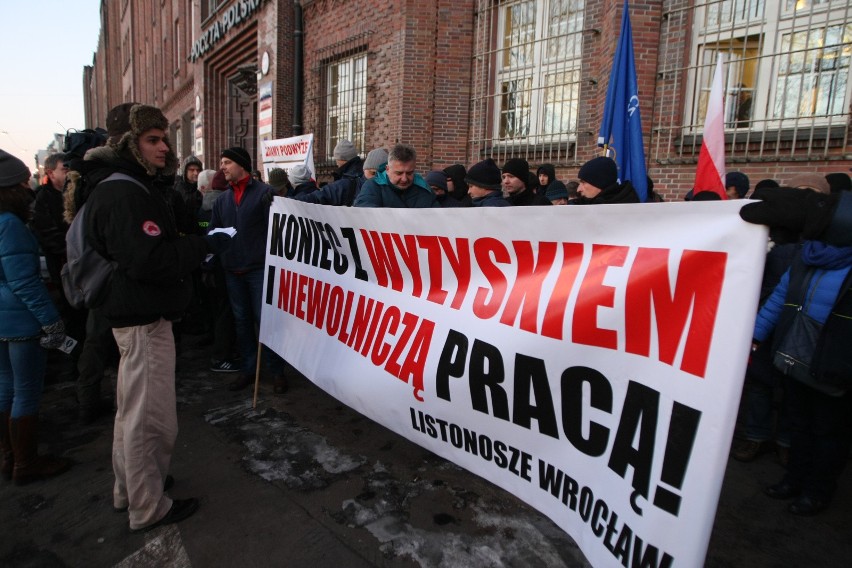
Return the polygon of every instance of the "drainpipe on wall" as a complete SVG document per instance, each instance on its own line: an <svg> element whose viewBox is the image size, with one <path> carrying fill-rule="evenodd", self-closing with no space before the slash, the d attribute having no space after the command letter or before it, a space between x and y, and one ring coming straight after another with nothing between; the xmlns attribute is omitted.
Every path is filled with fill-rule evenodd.
<svg viewBox="0 0 852 568"><path fill-rule="evenodd" d="M303 133L302 117L302 102L304 89L303 76L303 32L302 9L299 0L294 0L294 69L293 92L293 135L300 135Z"/></svg>

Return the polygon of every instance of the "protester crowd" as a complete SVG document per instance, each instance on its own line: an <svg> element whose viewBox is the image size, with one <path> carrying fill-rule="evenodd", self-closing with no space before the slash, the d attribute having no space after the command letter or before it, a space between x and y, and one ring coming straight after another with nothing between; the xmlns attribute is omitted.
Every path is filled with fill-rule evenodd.
<svg viewBox="0 0 852 568"><path fill-rule="evenodd" d="M179 165L167 135L168 121L157 107L127 102L109 111L105 131L94 131L88 143L46 159L44 183L32 191L29 171L21 161L0 149L0 403L0 436L3 477L19 485L61 474L73 465L69 459L38 454L38 413L48 349L66 347L60 372L77 383L78 419L84 426L115 412L113 452L113 507L128 514L131 531L144 531L189 517L199 508L197 499L172 500L167 493L173 481L168 472L177 432L175 385L176 352L183 334L199 335L209 347L211 372L234 374L227 388L237 391L253 384L259 355L278 395L287 392L286 363L272 350L257 351L270 205L276 196L333 206L408 208L630 204L642 201L629 180L619 180L617 164L610 157L595 157L579 167L576 180L559 181L554 164L531 164L517 157L500 164L489 158L467 167L459 164L419 174L416 149L404 144L371 150L363 159L351 142L342 139L334 148L335 180L320 187L307 165L269 170L266 184L246 148L222 148L218 163L208 168L192 155ZM741 215L746 221L770 225L770 238L752 351L744 388L743 439L735 442L732 457L749 462L773 448L787 469L785 477L765 490L769 497L792 500L789 510L797 515L815 515L829 504L852 443L852 350L844 348L852 336L852 226L852 183L845 172L759 181ZM73 306L63 290L61 272L67 259L66 234L77 219L87 245L110 264L109 277L101 292L86 307ZM725 199L746 199L751 189L747 175L731 171L725 178ZM115 399L100 394L104 370L117 348L119 356ZM695 188L686 198L696 201L724 198L718 193ZM54 292L51 296L40 276L40 255L44 256ZM662 201L648 178L648 201ZM79 341L69 348L67 336Z"/></svg>

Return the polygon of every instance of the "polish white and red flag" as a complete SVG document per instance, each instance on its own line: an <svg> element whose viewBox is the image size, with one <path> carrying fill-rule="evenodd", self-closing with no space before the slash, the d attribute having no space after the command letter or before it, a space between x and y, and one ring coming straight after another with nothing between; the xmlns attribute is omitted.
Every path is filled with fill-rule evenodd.
<svg viewBox="0 0 852 568"><path fill-rule="evenodd" d="M695 180L693 187L695 194L704 191L710 191L718 194L723 200L727 199L725 183L724 97L723 72L723 56L719 53L706 112L702 145L700 151Z"/></svg>

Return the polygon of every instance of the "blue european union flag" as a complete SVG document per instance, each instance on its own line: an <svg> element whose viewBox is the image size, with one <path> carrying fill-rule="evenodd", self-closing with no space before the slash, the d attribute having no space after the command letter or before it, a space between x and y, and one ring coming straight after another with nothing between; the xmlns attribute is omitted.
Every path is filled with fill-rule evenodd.
<svg viewBox="0 0 852 568"><path fill-rule="evenodd" d="M618 167L620 181L630 180L642 203L648 200L647 179L640 113L640 109L632 39L632 33L627 0L625 0L619 42L615 53L598 142L599 146L612 150Z"/></svg>

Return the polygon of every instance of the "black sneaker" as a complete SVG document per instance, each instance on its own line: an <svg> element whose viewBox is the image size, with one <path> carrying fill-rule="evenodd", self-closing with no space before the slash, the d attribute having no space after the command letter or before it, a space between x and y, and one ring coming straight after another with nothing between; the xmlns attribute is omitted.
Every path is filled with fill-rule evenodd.
<svg viewBox="0 0 852 568"><path fill-rule="evenodd" d="M215 372L224 373L228 373L239 372L240 370L239 366L235 362L225 359L227 360L222 360L215 363L210 367L210 371Z"/></svg>
<svg viewBox="0 0 852 568"><path fill-rule="evenodd" d="M178 522L187 518L193 514L198 510L199 504L198 500L194 498L180 500L178 499L174 500L172 506L163 518L156 522L138 529L130 529L130 533L138 533L147 532L157 527Z"/></svg>

